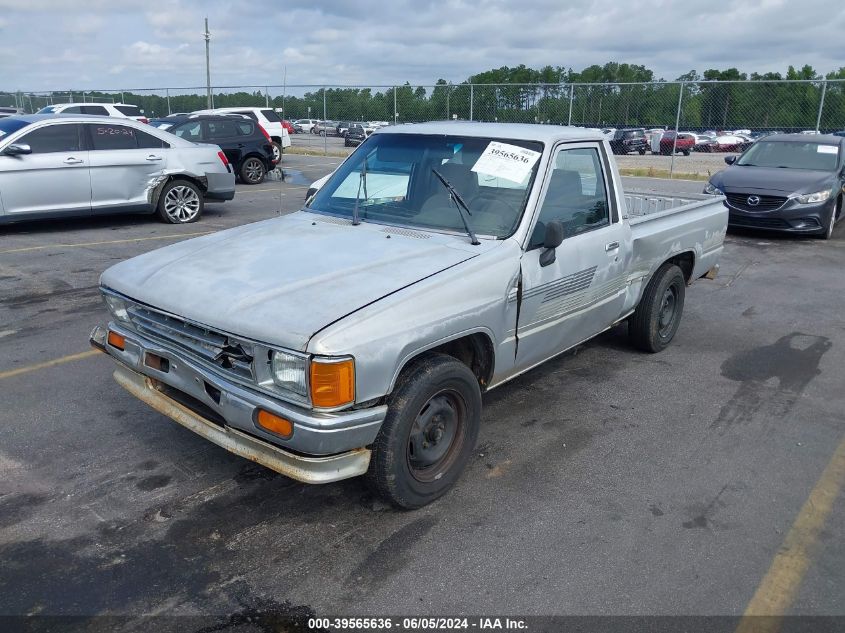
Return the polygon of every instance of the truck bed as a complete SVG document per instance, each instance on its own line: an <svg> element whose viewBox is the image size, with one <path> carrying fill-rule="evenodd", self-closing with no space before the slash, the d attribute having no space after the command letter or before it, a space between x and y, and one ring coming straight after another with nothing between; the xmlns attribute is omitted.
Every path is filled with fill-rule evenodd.
<svg viewBox="0 0 845 633"><path fill-rule="evenodd" d="M653 262L662 262L679 253L691 252L695 258L690 282L707 273L719 261L726 229L728 211L723 197L700 194L672 195L638 191L624 191L624 197L628 212L628 220L631 225L635 265L633 269L639 274L651 275Z"/></svg>

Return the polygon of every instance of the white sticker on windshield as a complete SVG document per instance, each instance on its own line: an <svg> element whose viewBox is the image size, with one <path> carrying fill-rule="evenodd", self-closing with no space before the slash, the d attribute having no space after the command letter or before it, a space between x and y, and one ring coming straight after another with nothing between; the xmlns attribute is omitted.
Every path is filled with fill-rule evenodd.
<svg viewBox="0 0 845 633"><path fill-rule="evenodd" d="M471 169L472 172L503 178L518 183L523 182L539 158L541 153L513 145L491 141Z"/></svg>
<svg viewBox="0 0 845 633"><path fill-rule="evenodd" d="M836 154L838 151L838 147L831 145L817 145L817 153Z"/></svg>

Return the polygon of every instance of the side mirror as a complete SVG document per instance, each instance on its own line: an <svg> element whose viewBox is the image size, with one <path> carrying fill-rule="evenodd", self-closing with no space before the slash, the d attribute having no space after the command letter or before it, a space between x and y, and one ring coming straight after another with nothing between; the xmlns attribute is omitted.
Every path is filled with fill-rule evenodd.
<svg viewBox="0 0 845 633"><path fill-rule="evenodd" d="M736 156L726 156L725 155L724 160L726 164L730 165L734 164L737 158Z"/></svg>
<svg viewBox="0 0 845 633"><path fill-rule="evenodd" d="M21 143L19 144L11 144L4 149L2 153L5 155L15 156L16 155L20 155L31 154L32 152L30 145Z"/></svg>
<svg viewBox="0 0 845 633"><path fill-rule="evenodd" d="M545 225L545 237L543 245L544 251L540 254L539 261L541 267L547 266L553 263L556 259L556 249L563 241L565 234L564 228L561 222L557 221L552 221Z"/></svg>

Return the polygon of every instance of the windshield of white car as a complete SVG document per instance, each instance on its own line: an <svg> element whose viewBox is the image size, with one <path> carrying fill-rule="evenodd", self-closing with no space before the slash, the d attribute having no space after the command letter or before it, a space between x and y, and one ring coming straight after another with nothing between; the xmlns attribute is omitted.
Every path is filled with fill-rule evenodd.
<svg viewBox="0 0 845 633"><path fill-rule="evenodd" d="M307 208L311 211L352 218L363 166L366 158L366 196L358 199L358 213L361 221L407 226L440 231L465 233L465 227L448 191L432 171L436 169L466 202L472 213L472 229L480 236L490 236L503 239L513 234L523 214L531 188L536 176L543 144L539 142L462 136L378 133L371 136L341 166L315 195Z"/></svg>
<svg viewBox="0 0 845 633"><path fill-rule="evenodd" d="M817 142L787 141L770 141L760 140L748 149L735 163L740 166L751 166L773 168L785 168L820 171L835 171L839 158L837 145L823 144Z"/></svg>

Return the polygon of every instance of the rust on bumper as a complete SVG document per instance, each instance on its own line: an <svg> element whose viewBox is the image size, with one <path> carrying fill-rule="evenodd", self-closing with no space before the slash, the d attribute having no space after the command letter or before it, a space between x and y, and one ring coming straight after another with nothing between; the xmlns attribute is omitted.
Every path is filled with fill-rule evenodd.
<svg viewBox="0 0 845 633"><path fill-rule="evenodd" d="M232 453L261 464L279 473L299 481L313 484L328 483L364 474L368 469L371 453L368 448L360 448L337 455L314 457L293 454L230 427L218 425L172 399L157 389L152 379L119 364L113 375L116 381L130 393L156 410L183 426Z"/></svg>

